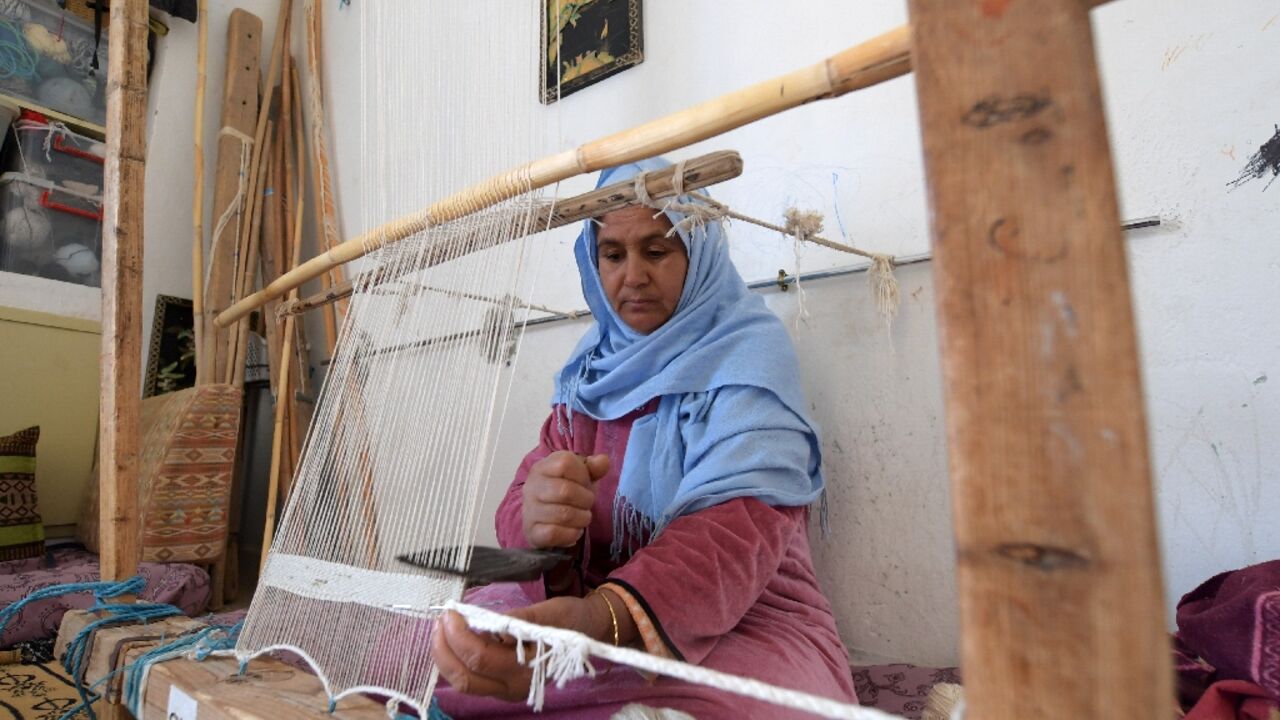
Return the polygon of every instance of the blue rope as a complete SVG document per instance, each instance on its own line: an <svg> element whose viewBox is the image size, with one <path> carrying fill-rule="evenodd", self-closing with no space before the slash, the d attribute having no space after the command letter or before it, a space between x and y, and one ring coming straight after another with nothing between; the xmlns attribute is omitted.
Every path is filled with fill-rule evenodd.
<svg viewBox="0 0 1280 720"><path fill-rule="evenodd" d="M136 576L122 582L102 581L53 585L35 591L0 611L0 635L4 632L9 622L28 605L37 601L82 592L93 592L96 599L95 609L102 605L103 600L127 594L139 594L145 586L145 580L140 576Z"/></svg>
<svg viewBox="0 0 1280 720"><path fill-rule="evenodd" d="M122 669L124 673L124 702L136 718L142 717L144 697L142 692L145 677L149 667L153 664L184 655L189 655L198 661L202 661L215 651L233 649L244 621L233 625L212 625L195 632L182 636L167 644L162 644L150 650Z"/></svg>
<svg viewBox="0 0 1280 720"><path fill-rule="evenodd" d="M0 633L27 606L35 602L77 593L92 592L96 601L90 610L103 615L84 626L69 642L62 663L75 681L81 704L62 715L64 720L83 710L91 720L97 720L90 704L99 697L81 682L85 665L89 658L89 643L95 631L107 625L147 623L151 620L183 614L179 608L163 603L109 603L105 601L125 595L139 595L145 587L146 580L139 575L123 581L100 581L54 585L36 590L0 611Z"/></svg>
<svg viewBox="0 0 1280 720"><path fill-rule="evenodd" d="M67 720L83 710L91 720L97 720L91 704L102 696L95 689L101 684L101 680L86 688L83 682L83 673L90 656L90 640L99 628L109 625L146 623L150 621L183 614L179 608L162 603L106 604L99 603L93 610L107 615L94 621L80 630L68 644L62 663L75 681L77 692L81 701L80 705L70 708L59 720Z"/></svg>
<svg viewBox="0 0 1280 720"><path fill-rule="evenodd" d="M427 716L423 720L454 720L441 710L436 699L433 697L429 706ZM420 720L411 715L398 712L394 715L393 720Z"/></svg>
<svg viewBox="0 0 1280 720"><path fill-rule="evenodd" d="M0 20L0 78L18 77L25 78L36 78L38 58L31 52L22 32L15 24L7 20Z"/></svg>

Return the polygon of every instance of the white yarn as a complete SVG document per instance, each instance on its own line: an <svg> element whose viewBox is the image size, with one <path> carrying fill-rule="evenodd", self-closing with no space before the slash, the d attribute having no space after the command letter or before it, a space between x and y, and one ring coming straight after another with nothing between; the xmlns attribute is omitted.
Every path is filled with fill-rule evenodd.
<svg viewBox="0 0 1280 720"><path fill-rule="evenodd" d="M93 250L81 244L71 243L59 247L54 253L54 259L60 266L73 276L78 277L85 277L91 275L99 270L100 266L99 260Z"/></svg>
<svg viewBox="0 0 1280 720"><path fill-rule="evenodd" d="M25 204L6 211L4 222L4 240L10 248L29 251L47 244L51 238L51 222L43 210Z"/></svg>
<svg viewBox="0 0 1280 720"><path fill-rule="evenodd" d="M482 608L457 602L448 602L444 608L456 611L465 618L472 629L509 635L517 640L517 660L534 668L534 678L530 689L529 702L536 711L542 708L544 682L550 680L558 687L585 675L594 676L595 670L588 659L591 655L649 672L708 686L771 703L806 711L825 717L852 720L903 720L897 716L872 708L849 704L669 659L662 658L642 651L597 641L575 631L538 625ZM533 643L536 649L533 658L526 662L521 643Z"/></svg>

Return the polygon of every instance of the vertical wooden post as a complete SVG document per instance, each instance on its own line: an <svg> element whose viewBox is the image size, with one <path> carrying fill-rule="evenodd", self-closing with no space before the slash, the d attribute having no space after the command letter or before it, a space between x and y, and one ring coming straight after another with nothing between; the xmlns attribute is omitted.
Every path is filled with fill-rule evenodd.
<svg viewBox="0 0 1280 720"><path fill-rule="evenodd" d="M1087 5L1079 0L910 0L916 75L929 193L958 562L967 717L980 720L1042 718L1169 718L1173 695L1141 386L1125 256Z"/></svg>
<svg viewBox="0 0 1280 720"><path fill-rule="evenodd" d="M107 91L107 154L105 170L102 252L102 310L100 485L101 578L118 581L135 575L140 555L137 477L141 388L143 229L143 211L147 93L146 87L148 0L116 0L110 13Z"/></svg>

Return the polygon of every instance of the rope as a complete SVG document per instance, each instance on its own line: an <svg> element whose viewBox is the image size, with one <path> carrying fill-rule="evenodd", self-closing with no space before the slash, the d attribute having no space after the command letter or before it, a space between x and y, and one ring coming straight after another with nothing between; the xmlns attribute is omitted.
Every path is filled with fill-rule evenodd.
<svg viewBox="0 0 1280 720"><path fill-rule="evenodd" d="M203 661L213 653L232 650L243 626L242 621L234 625L212 625L180 637L172 642L156 646L123 668L124 676L124 702L136 719L143 717L146 685L150 670L157 663L182 656L198 661Z"/></svg>
<svg viewBox="0 0 1280 720"><path fill-rule="evenodd" d="M802 275L800 262L801 252L801 244L808 241L810 237L816 236L823 230L823 219L822 214L816 211L802 211L792 206L785 211L786 227L787 232L795 238L793 245L796 285L799 311L796 318L796 327L808 319L809 315L806 305L806 295L801 280Z"/></svg>
<svg viewBox="0 0 1280 720"><path fill-rule="evenodd" d="M473 630L506 634L516 639L517 660L534 670L527 702L537 711L541 711L545 697L545 684L549 679L559 687L572 680L585 676L594 676L596 672L589 659L591 655L642 670L712 687L774 704L806 711L825 717L849 720L903 720L899 717L871 708L849 704L673 660L658 657L642 651L600 642L574 631L537 625L475 606L451 601L443 607L461 614ZM528 656L524 643L533 643L533 657Z"/></svg>
<svg viewBox="0 0 1280 720"><path fill-rule="evenodd" d="M249 167L251 160L251 149L255 142L254 138L231 126L223 126L219 132L219 136L227 136L240 142L241 156L236 192L216 224L213 232L210 249L210 257L215 257L223 232L233 216L237 218L236 237L240 235L242 229L239 223L243 220L241 211L247 190ZM205 272L204 287L207 295L210 284L213 267L218 263L209 262ZM206 296L205 300L207 305L209 300Z"/></svg>
<svg viewBox="0 0 1280 720"><path fill-rule="evenodd" d="M183 614L181 610L171 605L159 603L140 603L115 605L96 605L93 610L107 615L88 624L77 633L68 644L62 663L74 680L81 704L69 709L61 716L60 720L68 720L81 711L86 712L91 720L97 720L91 704L102 697L95 691L102 681L86 686L82 680L91 654L93 635L102 627L120 624L146 624L150 621Z"/></svg>
<svg viewBox="0 0 1280 720"><path fill-rule="evenodd" d="M708 222L721 221L726 218L745 222L796 238L797 242L795 247L797 287L799 294L800 311L797 322L806 317L803 288L799 284L799 267L800 243L812 243L843 252L861 256L871 260L868 277L879 313L889 327L896 316L900 298L899 285L893 272L894 258L890 255L862 250L853 246L824 238L819 235L822 230L822 215L815 211L803 211L790 207L786 212L787 224L782 226L738 212L704 194L692 191L685 193L683 187L683 161L676 164L673 180L676 196L659 207L648 194L643 182L643 174L636 176L634 187L638 204L664 211L678 212L686 216L667 233L668 238L681 230L691 233ZM685 201L682 196L698 202Z"/></svg>
<svg viewBox="0 0 1280 720"><path fill-rule="evenodd" d="M135 595L142 591L145 585L145 579L140 576L135 576L123 581L101 581L53 585L34 591L23 598L0 611L0 635L5 630L9 622L28 605L41 600L60 597L71 594L86 592L94 593L96 601L94 609L102 608L104 600L128 594Z"/></svg>
<svg viewBox="0 0 1280 720"><path fill-rule="evenodd" d="M36 78L38 59L35 54L31 52L22 32L14 23L8 20L0 20L0 47L0 78L5 79L13 77L26 78Z"/></svg>

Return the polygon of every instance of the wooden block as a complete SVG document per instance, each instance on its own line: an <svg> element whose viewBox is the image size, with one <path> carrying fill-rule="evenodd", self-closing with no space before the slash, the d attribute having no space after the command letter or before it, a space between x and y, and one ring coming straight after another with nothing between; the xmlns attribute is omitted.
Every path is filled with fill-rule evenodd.
<svg viewBox="0 0 1280 720"><path fill-rule="evenodd" d="M245 720L251 718L270 720L387 720L386 705L361 696L347 697L338 702L334 713L329 713L328 700L320 680L315 676L274 659L263 657L251 661L244 675L238 675L238 663L234 658L216 657L199 662L177 658L153 666L148 679L142 720L166 720L171 686L197 700L199 720Z"/></svg>
<svg viewBox="0 0 1280 720"><path fill-rule="evenodd" d="M165 639L173 639L181 635L205 627L204 623L184 616L177 616L143 624L124 625L103 627L94 632L88 652L88 658L82 678L75 678L89 686L122 666L121 658L124 648L133 647L143 653L159 644ZM68 644L87 625L99 619L98 615L90 611L74 610L66 613L60 626L54 649L55 657L61 661L65 656ZM107 691L110 702L119 702L120 682L118 677L110 682Z"/></svg>
<svg viewBox="0 0 1280 720"><path fill-rule="evenodd" d="M968 717L986 720L1040 718L1173 718L1173 691L1138 358L1125 256L1087 3L1076 0L1001 3L991 0L910 0L914 58L929 194L962 620L962 655Z"/></svg>

